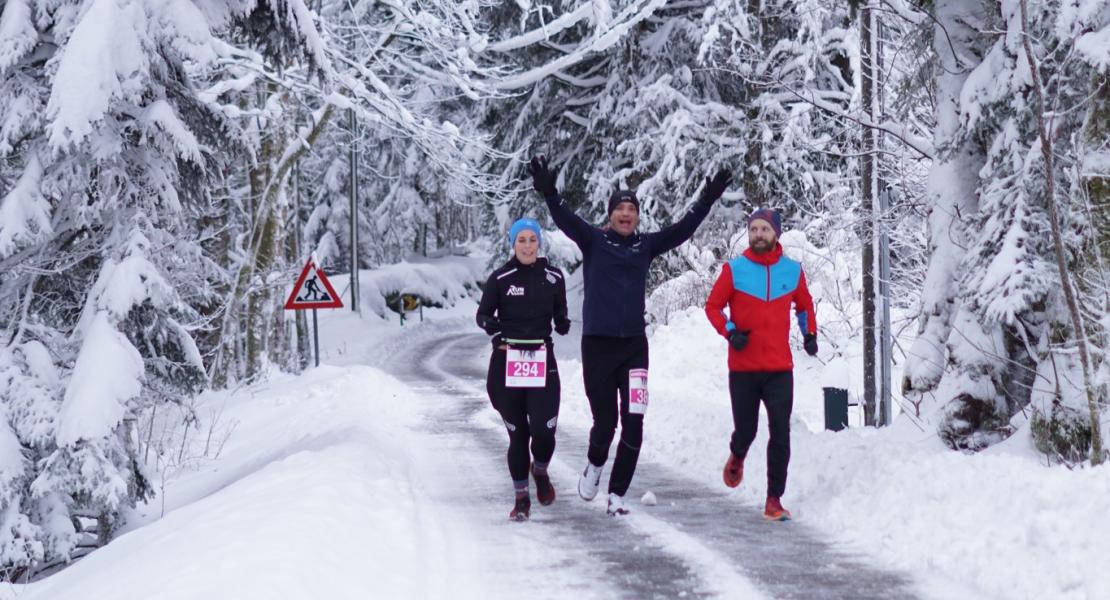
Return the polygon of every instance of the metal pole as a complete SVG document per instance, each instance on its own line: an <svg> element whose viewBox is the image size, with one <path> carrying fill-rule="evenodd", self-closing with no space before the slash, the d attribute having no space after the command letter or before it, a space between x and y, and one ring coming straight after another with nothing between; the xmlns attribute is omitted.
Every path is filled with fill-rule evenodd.
<svg viewBox="0 0 1110 600"><path fill-rule="evenodd" d="M353 312L359 313L359 270L357 201L358 191L358 157L357 152L358 132L354 109L348 108L348 116L351 139L349 153L349 166L350 176L349 189L350 205L349 209L350 215L350 223L351 271L350 277L351 297L351 307Z"/></svg>
<svg viewBox="0 0 1110 600"><path fill-rule="evenodd" d="M890 244L887 218L890 208L890 189L882 178L879 162L879 155L875 154L875 189L879 202L879 209L875 223L878 229L879 239L879 280L880 310L879 321L880 382L881 390L879 397L882 414L879 423L883 426L892 425L892 339L893 333L890 314L891 297L890 292ZM874 26L872 33L873 58L872 63L875 70L875 91L877 110L872 116L872 122L881 122L885 117L885 101L883 79L883 24L878 11L872 11ZM883 136L881 131L874 131L878 148L882 148Z"/></svg>
<svg viewBox="0 0 1110 600"><path fill-rule="evenodd" d="M314 347L315 345L315 366L318 367L320 363L319 346L319 336L317 316L317 309L312 309L313 317Z"/></svg>
<svg viewBox="0 0 1110 600"><path fill-rule="evenodd" d="M879 406L876 376L876 336L875 325L876 315L875 298L875 216L877 188L877 161L875 131L865 127L862 132L861 180L862 212L863 218L862 245L863 357L863 409L866 425L873 426L879 423ZM877 122L876 81L875 57L872 42L875 35L871 7L865 2L860 13L860 28L861 97L864 111L873 122Z"/></svg>
<svg viewBox="0 0 1110 600"><path fill-rule="evenodd" d="M880 424L885 426L892 424L892 384L891 380L892 360L892 332L890 310L890 260L889 237L884 221L880 221L879 230L879 291L881 307L879 334L880 338L880 386L881 417ZM889 208L889 190L884 190L879 194L880 206L880 217L886 214Z"/></svg>

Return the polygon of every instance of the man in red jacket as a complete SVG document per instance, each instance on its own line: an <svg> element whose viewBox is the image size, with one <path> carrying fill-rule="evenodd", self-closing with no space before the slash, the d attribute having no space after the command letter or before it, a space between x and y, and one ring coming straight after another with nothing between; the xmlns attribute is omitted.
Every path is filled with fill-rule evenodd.
<svg viewBox="0 0 1110 600"><path fill-rule="evenodd" d="M726 262L707 300L705 311L716 330L728 340L729 388L735 429L730 440L730 456L724 468L723 478L726 486L735 487L742 481L744 460L757 432L760 400L766 405L770 434L768 449L768 489L764 517L770 520L788 520L791 513L782 507L780 498L784 494L790 453L790 421L793 399L793 361L789 345L790 307L794 305L806 352L812 356L817 354L817 328L812 301L801 264L784 256L778 239L781 234L781 219L776 211L760 208L748 218L749 248L741 256ZM730 312L727 319L722 310L727 306Z"/></svg>

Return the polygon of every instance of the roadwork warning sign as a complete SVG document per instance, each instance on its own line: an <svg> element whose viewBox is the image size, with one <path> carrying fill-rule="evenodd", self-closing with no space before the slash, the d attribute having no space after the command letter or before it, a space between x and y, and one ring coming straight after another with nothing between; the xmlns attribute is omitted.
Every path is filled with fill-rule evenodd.
<svg viewBox="0 0 1110 600"><path fill-rule="evenodd" d="M285 310L294 310L328 308L343 308L343 303L326 277L323 271L316 266L310 258L306 263L296 282L292 291L285 304Z"/></svg>

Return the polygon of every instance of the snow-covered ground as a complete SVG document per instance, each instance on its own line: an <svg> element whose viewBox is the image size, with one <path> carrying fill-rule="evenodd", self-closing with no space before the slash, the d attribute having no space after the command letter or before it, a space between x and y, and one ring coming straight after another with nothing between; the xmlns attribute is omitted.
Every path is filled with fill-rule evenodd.
<svg viewBox="0 0 1110 600"><path fill-rule="evenodd" d="M278 376L262 386L206 396L204 406L224 406L224 417L238 424L220 459L174 481L166 491L171 508L164 517L125 534L71 567L12 597L53 599L342 598L445 596L456 586L474 590L478 582L466 581L476 557L470 550L465 523L441 508L431 510L421 481L437 471L433 461L404 429L417 417L420 399L398 381L374 368L321 366L298 377ZM413 578L413 566L428 562L443 566ZM146 509L157 514L157 502Z"/></svg>
<svg viewBox="0 0 1110 600"><path fill-rule="evenodd" d="M361 317L346 310L321 311L322 366L298 376L279 374L254 387L204 395L200 404L236 426L218 459L205 462L167 482L166 495L139 509L126 533L73 566L36 584L3 587L0 598L43 599L517 597L522 589L542 590L538 597L583 597L565 576L546 575L539 556L558 563L563 552L528 530L500 524L507 505L490 503L488 521L463 508L484 501L443 502L444 486L477 496L476 485L510 494L507 473L461 473L442 457L452 441L436 440L419 425L436 411L436 391L415 389L374 366L407 342L468 328L476 303L465 298L452 308L427 310L423 324L365 311ZM928 595L940 598L1110 598L1110 520L1110 467L1071 470L1046 466L1023 434L983 453L966 456L946 449L931 430L923 431L904 418L885 431L856 427L838 433L822 432L822 363L797 351L795 418L791 470L785 502L798 519L877 563L912 574ZM694 478L723 488L719 477L732 427L727 392L724 341L713 332L701 310L694 308L674 314L651 337L651 406L646 421L642 460L680 468ZM577 356L576 328L555 346L563 377L562 423L569 431L583 431L590 423ZM757 510L765 491L765 431L760 432L746 466L745 483L734 492L739 510ZM634 483L631 497L650 492ZM557 502L577 502L568 492Z"/></svg>

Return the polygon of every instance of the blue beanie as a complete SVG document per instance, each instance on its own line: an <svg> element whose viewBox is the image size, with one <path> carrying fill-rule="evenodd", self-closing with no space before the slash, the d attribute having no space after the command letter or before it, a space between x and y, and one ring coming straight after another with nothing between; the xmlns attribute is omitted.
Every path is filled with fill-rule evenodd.
<svg viewBox="0 0 1110 600"><path fill-rule="evenodd" d="M762 220L770 224L776 233L776 237L781 237L782 233L781 217L778 212L772 209L758 209L751 214L748 219L748 226L750 227L752 221L757 220Z"/></svg>
<svg viewBox="0 0 1110 600"><path fill-rule="evenodd" d="M542 244L542 231L538 222L533 219L527 218L522 218L515 221L510 228L508 240L510 248L512 248L519 233L524 230L531 230L536 234L538 242Z"/></svg>

